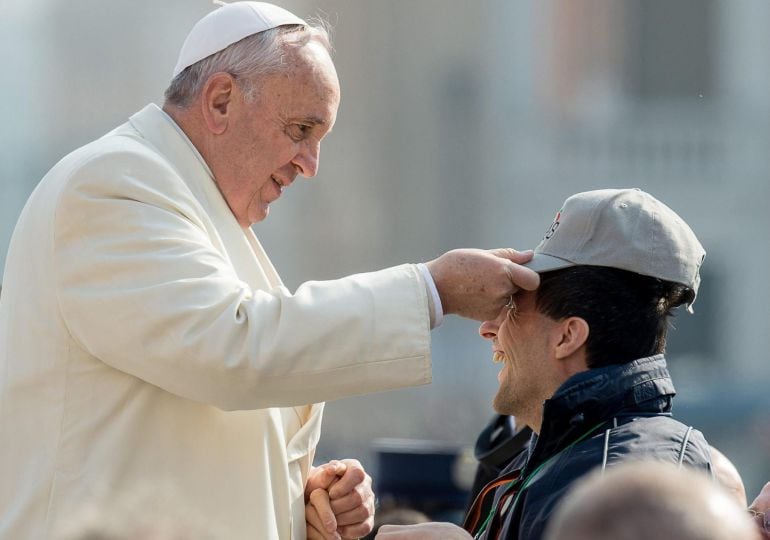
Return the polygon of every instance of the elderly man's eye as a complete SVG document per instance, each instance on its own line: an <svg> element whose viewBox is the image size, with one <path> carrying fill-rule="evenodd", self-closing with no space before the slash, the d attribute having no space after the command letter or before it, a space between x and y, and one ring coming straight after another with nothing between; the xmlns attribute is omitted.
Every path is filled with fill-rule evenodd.
<svg viewBox="0 0 770 540"><path fill-rule="evenodd" d="M304 124L292 124L288 126L286 131L290 138L296 141L299 141L305 138L308 134L311 128L312 127Z"/></svg>

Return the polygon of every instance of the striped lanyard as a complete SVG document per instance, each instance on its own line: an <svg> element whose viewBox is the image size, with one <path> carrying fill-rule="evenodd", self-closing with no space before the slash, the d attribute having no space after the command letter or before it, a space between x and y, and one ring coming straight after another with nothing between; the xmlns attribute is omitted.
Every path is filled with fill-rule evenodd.
<svg viewBox="0 0 770 540"><path fill-rule="evenodd" d="M591 435L607 421L602 421L545 461L525 477L521 476L523 468L507 474L495 480L486 486L475 499L464 524L464 528L476 539L480 539L494 521L496 517L501 518L515 508L523 491L543 474L552 463L562 454ZM484 500L490 495L494 496L501 489L502 494L493 505L483 522L479 525ZM492 526L490 533L497 528Z"/></svg>

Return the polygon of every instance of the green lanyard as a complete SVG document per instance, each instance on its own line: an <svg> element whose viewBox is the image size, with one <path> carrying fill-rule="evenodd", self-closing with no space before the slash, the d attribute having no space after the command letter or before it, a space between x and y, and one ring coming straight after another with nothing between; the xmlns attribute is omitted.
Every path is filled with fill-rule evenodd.
<svg viewBox="0 0 770 540"><path fill-rule="evenodd" d="M582 435L574 441L547 460L542 463L531 473L524 480L520 477L512 481L504 487L504 493L513 488L518 483L522 483L508 509L509 512L514 510L523 491L535 480L537 476L545 467L549 465L560 455L588 437L597 429L607 422L602 421ZM485 520L474 537L474 539L480 538L498 510L499 502L502 500L502 496L498 501L498 505L493 506Z"/></svg>

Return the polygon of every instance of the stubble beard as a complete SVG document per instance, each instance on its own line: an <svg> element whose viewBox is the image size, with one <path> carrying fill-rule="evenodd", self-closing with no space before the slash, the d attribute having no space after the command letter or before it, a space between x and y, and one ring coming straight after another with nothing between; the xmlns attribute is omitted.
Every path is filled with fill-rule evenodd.
<svg viewBox="0 0 770 540"><path fill-rule="evenodd" d="M536 400L537 392L535 388L536 381L530 381L530 383L522 387L517 387L510 372L511 367L509 364L506 368L506 375L502 382L493 400L493 408L497 413L516 417L524 423L533 418L536 411L533 407L542 407L542 401Z"/></svg>
<svg viewBox="0 0 770 540"><path fill-rule="evenodd" d="M511 387L510 381L506 377L501 384L493 400L493 409L500 414L516 416L521 414L521 406L520 399L518 399L515 392Z"/></svg>

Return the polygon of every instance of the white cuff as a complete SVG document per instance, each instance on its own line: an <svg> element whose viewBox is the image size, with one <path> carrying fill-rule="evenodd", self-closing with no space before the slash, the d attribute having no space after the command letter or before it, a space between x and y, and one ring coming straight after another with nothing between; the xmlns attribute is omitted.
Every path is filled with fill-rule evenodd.
<svg viewBox="0 0 770 540"><path fill-rule="evenodd" d="M444 317L442 304L434 281L427 267L424 263L418 263L417 266L421 273L426 285L429 306L430 318L430 323L431 329L435 329L441 325Z"/></svg>

